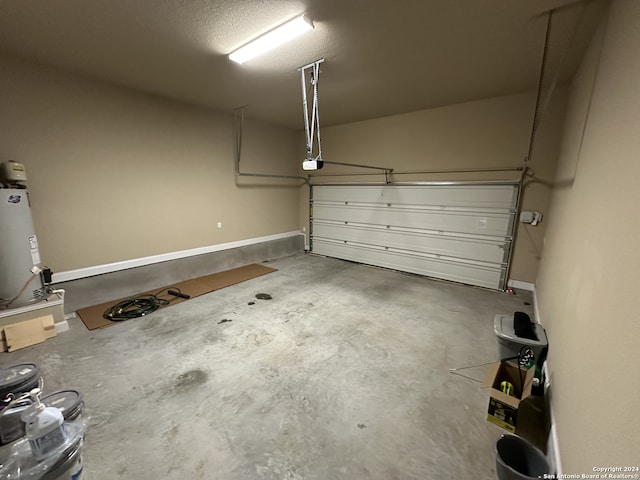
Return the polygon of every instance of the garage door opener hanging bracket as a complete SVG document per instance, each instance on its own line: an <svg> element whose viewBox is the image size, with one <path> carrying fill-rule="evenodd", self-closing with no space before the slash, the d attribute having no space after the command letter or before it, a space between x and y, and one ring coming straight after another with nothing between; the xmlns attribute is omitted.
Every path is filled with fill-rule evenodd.
<svg viewBox="0 0 640 480"><path fill-rule="evenodd" d="M391 183L390 175L394 169L388 168L357 164L329 161L323 160L322 153L319 118L319 111L318 90L320 71L320 64L324 62L324 59L320 59L297 69L300 71L301 79L304 119L306 143L306 157L302 165L304 170L319 170L326 164L354 167L378 170L384 172L385 178L385 183ZM308 96L312 90L313 96L311 108L309 108L309 103ZM309 87L306 86L309 81Z"/></svg>
<svg viewBox="0 0 640 480"><path fill-rule="evenodd" d="M306 142L306 158L303 162L303 170L314 170L321 169L323 166L319 118L318 95L318 89L320 70L320 64L324 62L324 59L319 59L314 62L299 68L301 76L303 106ZM310 88L313 92L313 101L311 109L309 109L307 87L307 77L309 77ZM317 147L315 144L317 139Z"/></svg>

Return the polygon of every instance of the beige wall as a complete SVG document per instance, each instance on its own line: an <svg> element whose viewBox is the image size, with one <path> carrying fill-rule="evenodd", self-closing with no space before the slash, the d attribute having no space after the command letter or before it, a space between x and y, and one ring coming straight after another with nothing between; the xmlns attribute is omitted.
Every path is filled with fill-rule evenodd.
<svg viewBox="0 0 640 480"><path fill-rule="evenodd" d="M640 462L640 378L636 366L640 341L640 324L637 308L637 297L640 286L640 224L637 220L640 189L640 1L613 1L610 17L594 40L572 87L557 177L537 285L540 316L548 331L550 345L549 364L552 374L553 403L564 473L591 473L594 466L637 466Z"/></svg>
<svg viewBox="0 0 640 480"><path fill-rule="evenodd" d="M257 183L243 178L239 187L234 180L232 116L118 88L5 56L0 58L0 160L15 160L26 164L35 226L44 263L58 272L83 267L298 230L297 188L245 186ZM299 132L263 123L246 122L242 166L244 171L295 174Z"/></svg>
<svg viewBox="0 0 640 480"><path fill-rule="evenodd" d="M535 98L533 94L521 94L487 99L331 127L322 129L323 158L327 160L388 167L400 172L423 170L521 166L527 153ZM523 198L523 208L547 213L551 182L555 169L566 96L565 89L560 89L555 93L541 125L537 138L536 149L530 165L537 177L527 183ZM519 225L510 279L533 283L536 276L545 225L544 221L537 227ZM464 175L414 175L394 174L393 181L518 178L518 171L506 174ZM314 177L313 182L356 180L354 181L384 181L383 175L354 177ZM326 166L320 173L349 173L353 171L346 167ZM300 225L305 225L308 219L306 208L301 210ZM301 203L307 202L307 196L302 194Z"/></svg>

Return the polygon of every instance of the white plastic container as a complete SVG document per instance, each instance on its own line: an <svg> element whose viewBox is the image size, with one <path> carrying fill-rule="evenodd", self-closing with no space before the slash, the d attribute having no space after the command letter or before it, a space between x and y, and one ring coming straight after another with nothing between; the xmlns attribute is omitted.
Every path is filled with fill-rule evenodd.
<svg viewBox="0 0 640 480"><path fill-rule="evenodd" d="M34 389L31 393L32 399L36 403L23 417L26 424L25 430L34 458L38 461L43 460L65 444L67 437L64 424L64 418L62 413L58 408L52 407L46 407L40 401L39 397L40 393L40 389Z"/></svg>
<svg viewBox="0 0 640 480"><path fill-rule="evenodd" d="M78 441L78 442L65 452L60 461L49 470L40 480L80 480L84 479L83 472L82 445L82 440Z"/></svg>
<svg viewBox="0 0 640 480"><path fill-rule="evenodd" d="M78 418L75 422L64 423L65 441L52 450L49 455L42 460L37 460L32 449L31 443L25 438L0 448L0 479L11 478L29 480L81 480L85 478L82 451L84 434L86 430L86 421ZM31 416L38 412L32 409Z"/></svg>
<svg viewBox="0 0 640 480"><path fill-rule="evenodd" d="M516 335L513 323L513 316L503 315L496 315L494 321L494 333L496 334L498 345L498 352L500 359L512 358L517 356L523 347L529 347L534 353L536 360L540 357L543 351L547 346L547 340L546 333L541 324L533 323L534 331L539 340L523 338Z"/></svg>

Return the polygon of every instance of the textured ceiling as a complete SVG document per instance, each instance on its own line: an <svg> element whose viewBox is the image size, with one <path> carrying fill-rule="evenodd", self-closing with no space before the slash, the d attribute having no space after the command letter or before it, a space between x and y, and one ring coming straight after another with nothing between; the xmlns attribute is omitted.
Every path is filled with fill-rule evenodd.
<svg viewBox="0 0 640 480"><path fill-rule="evenodd" d="M570 79L605 8L604 0L579 1L565 0L51 0L38 1L0 0L0 48L6 52L91 76L123 86L225 111L247 104L247 116L303 129L299 66L325 57L319 84L320 114L324 126L536 89L548 8L562 7L554 14L549 57L549 77L558 72L561 83ZM250 39L305 11L313 20L316 28L291 43L241 66L229 61L226 55Z"/></svg>

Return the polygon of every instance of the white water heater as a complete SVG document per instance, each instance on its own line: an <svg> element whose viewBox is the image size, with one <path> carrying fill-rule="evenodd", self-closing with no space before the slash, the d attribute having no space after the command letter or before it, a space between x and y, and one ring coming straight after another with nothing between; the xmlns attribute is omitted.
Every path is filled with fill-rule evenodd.
<svg viewBox="0 0 640 480"><path fill-rule="evenodd" d="M42 284L39 274L41 261L31 213L27 191L25 188L14 188L22 185L13 183L3 183L5 188L0 188L0 309L18 307L40 299L43 293ZM1 182L7 182L7 179L0 178Z"/></svg>

